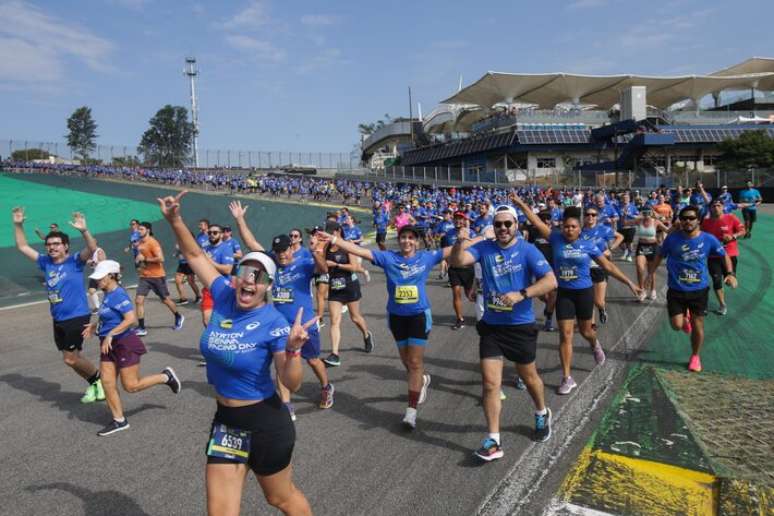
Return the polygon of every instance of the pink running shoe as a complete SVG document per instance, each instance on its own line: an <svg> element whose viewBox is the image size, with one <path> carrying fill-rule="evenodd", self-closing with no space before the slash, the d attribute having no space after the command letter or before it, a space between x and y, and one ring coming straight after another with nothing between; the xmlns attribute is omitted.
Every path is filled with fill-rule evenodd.
<svg viewBox="0 0 774 516"><path fill-rule="evenodd" d="M700 372L702 371L702 367L700 359L701 358L697 355L691 355L688 365L688 369L693 372Z"/></svg>

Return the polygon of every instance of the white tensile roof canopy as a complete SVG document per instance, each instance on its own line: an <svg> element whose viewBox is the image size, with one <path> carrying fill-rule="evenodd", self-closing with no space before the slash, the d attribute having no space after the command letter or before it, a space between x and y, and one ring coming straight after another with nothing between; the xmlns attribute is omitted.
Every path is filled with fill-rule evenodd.
<svg viewBox="0 0 774 516"><path fill-rule="evenodd" d="M489 110L496 104L518 102L534 104L542 108L552 108L560 103L591 104L607 109L619 102L622 91L631 86L646 86L648 104L665 109L678 102L689 99L696 101L707 95L726 90L752 89L774 90L774 58L752 58L739 64L709 75L665 76L617 75L588 75L563 73L525 74L489 72L478 80L442 102L444 104L473 104Z"/></svg>

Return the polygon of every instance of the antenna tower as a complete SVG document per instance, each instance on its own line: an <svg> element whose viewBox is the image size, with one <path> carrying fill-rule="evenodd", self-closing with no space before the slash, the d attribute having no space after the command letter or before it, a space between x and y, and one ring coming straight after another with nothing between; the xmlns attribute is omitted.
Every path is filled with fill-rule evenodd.
<svg viewBox="0 0 774 516"><path fill-rule="evenodd" d="M196 59L193 57L187 57L185 61L187 66L184 70L184 74L189 78L190 86L191 115L194 128L193 141L193 164L195 168L199 168L199 158L198 137L199 133L198 104L195 83L199 73L196 64Z"/></svg>

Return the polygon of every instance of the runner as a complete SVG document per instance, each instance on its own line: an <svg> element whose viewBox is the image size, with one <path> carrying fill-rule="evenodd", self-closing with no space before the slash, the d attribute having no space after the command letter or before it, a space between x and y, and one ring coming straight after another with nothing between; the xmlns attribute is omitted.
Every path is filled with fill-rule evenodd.
<svg viewBox="0 0 774 516"><path fill-rule="evenodd" d="M98 264L89 279L97 282L104 295L103 301L99 309L99 322L86 324L81 335L85 340L96 334L100 339L100 374L108 407L114 419L105 427L96 433L100 436L106 436L121 431L129 429L130 425L125 417L117 386L117 380L119 376L124 389L130 393L136 393L157 385L167 385L177 395L181 389L181 383L172 367L165 367L161 373L141 378L139 372L141 355L148 352L132 327L136 322L136 315L129 296L120 284L120 263L110 260L104 260Z"/></svg>
<svg viewBox="0 0 774 516"><path fill-rule="evenodd" d="M535 226L530 224L526 226L526 237L528 242L536 246L550 265L553 261L553 252L550 242L542 236ZM544 302L544 310L543 314L545 319L542 331L549 332L557 331L553 324L553 316L556 304L556 290L554 289L539 297L540 300ZM552 226L552 216L550 211L544 209L538 213L538 216L544 224ZM523 382L517 379L516 383L518 390L523 390Z"/></svg>
<svg viewBox="0 0 774 516"><path fill-rule="evenodd" d="M463 305L463 294L471 301L475 302L475 291L474 287L475 279L475 274L473 265L462 267L455 267L450 260L448 271L449 284L451 285L453 298L453 308L455 312L456 321L451 330L458 331L465 327L465 323ZM453 219L454 229L447 231L444 244L452 245L456 242L460 233L466 230L469 239L475 234L469 229L470 221L466 214L461 211L456 211Z"/></svg>
<svg viewBox="0 0 774 516"><path fill-rule="evenodd" d="M565 209L562 230L552 230L534 214L519 197L514 195L513 200L527 216L532 224L536 226L542 236L551 242L553 253L553 268L558 274L558 287L556 312L560 333L560 356L563 373L563 377L557 392L562 395L569 394L577 385L571 375L574 323L577 319L579 332L591 347L597 364L602 365L605 361L605 354L592 322L594 305L593 286L590 270L590 263L593 259L610 275L630 288L633 293L638 296L641 290L611 261L607 259L594 242L581 239L580 209L572 207Z"/></svg>
<svg viewBox="0 0 774 516"><path fill-rule="evenodd" d="M434 266L449 256L451 247L440 250L418 251L418 245L422 238L420 231L412 225L402 226L398 234L398 242L401 252L370 250L336 238L324 232L319 234L323 242L330 242L344 251L370 261L385 271L388 300L387 304L388 324L397 346L402 363L407 372L408 396L408 405L402 422L407 428L412 430L416 427L417 407L426 400L428 388L431 382L431 378L424 368L424 353L432 326L431 306L426 294L426 282Z"/></svg>
<svg viewBox="0 0 774 516"><path fill-rule="evenodd" d="M177 331L181 330L185 319L183 315L179 313L175 304L170 297L166 282L165 273L163 265L164 259L162 248L158 242L152 235L152 225L148 222L141 222L138 230L140 235L135 262L138 272L138 284L135 296L135 302L138 321L137 336L147 336L147 330L145 326L144 311L145 298L151 290L155 293L173 314L174 318L173 329Z"/></svg>
<svg viewBox="0 0 774 516"><path fill-rule="evenodd" d="M618 227L619 233L623 235L623 244L622 242L623 254L622 259L626 261L632 262L634 258L633 243L636 230L634 226L634 222L639 213L637 208L630 201L630 194L624 193L622 197L622 201L618 209L619 218L618 219Z"/></svg>
<svg viewBox="0 0 774 516"><path fill-rule="evenodd" d="M613 251L624 241L625 237L610 226L598 223L599 210L595 207L590 207L583 213L584 221L580 239L592 241L606 258L611 259ZM606 306L607 274L596 262L592 261L590 265L590 274L593 285L594 303L598 310L600 324L606 324L608 317Z"/></svg>
<svg viewBox="0 0 774 516"><path fill-rule="evenodd" d="M653 210L646 208L641 211L641 215L635 219L635 234L637 238L636 257L636 267L638 284L642 291L639 297L640 302L645 301L647 293L652 301L657 299L657 294L655 280L655 275L649 276L647 273L648 264L652 262L658 253L659 246L658 241L658 236L659 232L666 234L669 229L655 217Z"/></svg>
<svg viewBox="0 0 774 516"><path fill-rule="evenodd" d="M525 383L535 406L535 425L534 440L542 442L551 436L551 410L545 406L543 383L535 365L538 331L536 327L531 298L543 295L556 287L556 280L549 264L534 246L518 238L518 217L515 209L509 206L500 206L495 210L494 225L496 240L482 240L465 249L464 245L469 239L468 228L462 228L452 249L451 262L458 267L469 266L477 262L482 264L484 294L486 301L484 317L478 324L480 365L482 374L483 405L489 434L474 454L486 462L504 457L499 427L501 409L502 357L515 362L519 376ZM534 277L538 281L530 284Z"/></svg>
<svg viewBox="0 0 774 516"><path fill-rule="evenodd" d="M728 213L724 213L724 201L719 197L710 204L710 216L702 220L701 230L714 236L723 243L724 248L732 263L734 273L736 273L739 252L737 240L745 236L745 228L735 215ZM708 260L708 271L713 283L713 287L719 306L715 313L722 316L727 315L727 307L723 287L723 261L721 257L711 255Z"/></svg>
<svg viewBox="0 0 774 516"><path fill-rule="evenodd" d="M205 253L212 261L215 268L226 278L230 276L234 266L234 251L232 245L222 242L223 232L222 226L215 224L208 225L208 243L202 248ZM202 296L201 309L203 326L208 326L213 307L213 300L209 290L206 286L202 288Z"/></svg>
<svg viewBox="0 0 774 516"><path fill-rule="evenodd" d="M376 232L376 242L380 250L386 250L386 245L387 225L389 224L390 216L389 212L385 206L379 201L375 201L373 209L373 226Z"/></svg>
<svg viewBox="0 0 774 516"><path fill-rule="evenodd" d="M746 188L740 191L739 198L739 203L744 205L742 209L742 213L746 232L744 238L751 238L753 226L757 219L757 208L762 202L762 198L760 193L757 189L753 188L753 182L749 180L746 183Z"/></svg>
<svg viewBox="0 0 774 516"><path fill-rule="evenodd" d="M442 210L442 218L433 230L433 233L438 240L438 247L442 248L451 246L447 234L455 228L452 218L452 211L449 207ZM448 260L441 261L441 265L438 279L442 280L448 275ZM383 250L380 246L380 250Z"/></svg>
<svg viewBox="0 0 774 516"><path fill-rule="evenodd" d="M176 196L158 199L162 213L169 223L186 258L200 280L210 289L214 302L213 315L200 340L200 350L207 360L207 381L215 387L217 404L207 451L206 484L208 514L239 514L244 483L249 468L255 474L267 501L286 514L311 514L311 509L303 494L293 483L291 461L295 440L295 429L288 412L277 395L270 371L272 361L277 361L281 383L295 392L301 384L303 372L300 357L300 349L308 338L307 329L314 323L314 319L302 327L303 308L298 311L292 329L284 317L269 302L271 284L277 268L269 255L258 252L247 253L240 261L235 287L217 270L192 237L180 215L180 200L187 192L183 191Z"/></svg>
<svg viewBox="0 0 774 516"><path fill-rule="evenodd" d="M175 245L175 254L177 258L178 264L175 275L175 284L178 295L177 305L187 305L189 302L188 298L183 293L183 283L186 281L193 292L195 297L194 304L200 303L201 297L200 291L194 274L187 262L187 261L177 245Z"/></svg>
<svg viewBox="0 0 774 516"><path fill-rule="evenodd" d="M89 360L81 355L83 340L81 333L84 326L90 322L90 312L84 287L83 270L85 263L97 249L97 243L88 230L84 216L78 212L74 213L70 225L83 235L86 246L79 254L70 255L70 244L68 235L60 231L47 233L45 241L46 255L42 255L28 244L23 227L25 219L24 208L17 207L12 209L12 217L16 247L25 256L36 263L44 273L53 324L54 340L58 350L62 352L63 362L88 383L88 388L81 399L81 403L91 403L98 400L104 400L104 392L99 371Z"/></svg>
<svg viewBox="0 0 774 516"><path fill-rule="evenodd" d="M700 230L699 219L699 209L693 206L687 206L680 211L678 218L681 229L672 233L666 238L657 257L649 265L649 275L653 275L663 259L666 257L668 276L667 307L672 328L677 331L682 330L690 334L692 351L688 364L688 370L699 373L702 369L700 355L704 339L704 317L707 309L709 288L707 258L711 255L717 255L723 258L724 283L736 289L737 283L733 270L733 265L722 245L715 237Z"/></svg>

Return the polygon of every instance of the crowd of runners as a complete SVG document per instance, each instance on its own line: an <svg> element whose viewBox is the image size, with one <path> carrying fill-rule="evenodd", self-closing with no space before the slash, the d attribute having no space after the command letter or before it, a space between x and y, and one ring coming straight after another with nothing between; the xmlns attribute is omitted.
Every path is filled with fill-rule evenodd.
<svg viewBox="0 0 774 516"><path fill-rule="evenodd" d="M350 187L373 202L370 224L375 232L375 246L366 245L355 215L346 208L332 211L314 228L291 228L267 242L259 242L246 220L249 206L236 199L229 204L232 221L182 220L185 192L158 200L161 213L176 237L175 300L167 289L167 260L149 222L132 220L124 256L107 256L90 233L84 215L75 212L69 226L82 234L86 248L71 253L68 235L54 223L48 233L38 232L46 246L42 254L26 241L23 207L12 210L16 248L44 272L53 323L54 341L66 364L88 383L83 404L105 399L112 419L98 434L103 437L129 428L117 389L118 378L129 393L164 384L177 394L184 385L170 366L151 376L140 377L140 356L145 353L145 297L152 291L170 311L172 328L179 331L186 322L177 306L194 303L200 305L202 330L199 346L209 383L214 387L217 404L208 439L206 476L209 513L238 514L245 475L253 470L269 503L289 515L311 512L303 493L293 484L290 463L295 440L292 394L301 386L306 362L320 386L320 410L334 406L335 390L328 370L347 366L340 347L344 313L361 333L364 352L371 353L378 344L359 306L362 295L370 295L366 262L385 271L387 323L406 376L408 399L401 421L408 431L417 428L419 406L427 401L432 379L424 365L424 352L431 343L432 316L428 288L442 288L428 281L432 274L449 283L455 317L454 330L466 332L465 303L475 304L482 388L482 403L488 431L475 455L486 462L503 457L500 417L505 372L503 358L515 364L516 386L527 391L534 404L534 439L540 443L551 438L552 413L545 400L543 382L535 365L538 331L557 332L562 379L556 393L566 395L578 386L572 377L573 335L576 330L591 348L598 367L607 360L597 330L609 320L605 289L609 276L627 287L636 303L660 298L655 273L665 260L667 275L666 306L672 327L691 338L685 362L689 371L702 371L700 356L711 287L717 300L713 313L727 315L726 286L737 287L738 239L751 238L761 195L750 183L735 201L725 188L715 199L698 182L693 188L657 189L651 192L558 190L547 188L439 188L411 185L389 187L361 184ZM140 279L133 299L121 285L121 262L131 261ZM81 354L85 339L99 337L99 368ZM327 328L332 349L322 351L321 334ZM535 316L533 297L541 300L542 318ZM388 246L388 231L395 229L396 245ZM742 209L743 223L733 212Z"/></svg>

